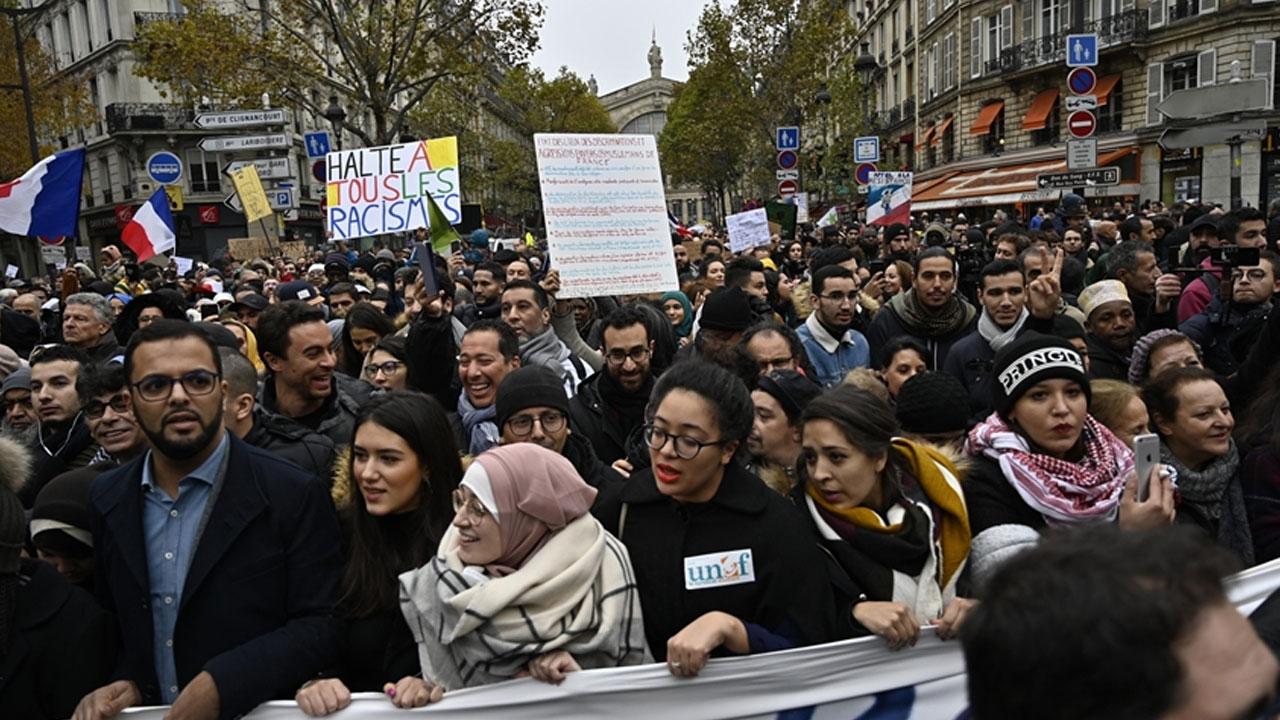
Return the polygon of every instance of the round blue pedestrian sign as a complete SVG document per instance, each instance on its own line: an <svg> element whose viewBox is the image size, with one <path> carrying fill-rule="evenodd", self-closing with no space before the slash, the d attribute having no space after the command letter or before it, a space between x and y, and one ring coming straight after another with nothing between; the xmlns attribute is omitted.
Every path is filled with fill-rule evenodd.
<svg viewBox="0 0 1280 720"><path fill-rule="evenodd" d="M877 168L875 164L871 163L862 163L857 166L855 172L855 178L858 183L862 185L869 185L870 174L876 172Z"/></svg>
<svg viewBox="0 0 1280 720"><path fill-rule="evenodd" d="M1096 83L1096 75L1090 68L1084 67L1079 67L1074 69L1069 73L1068 80L1068 86L1072 93L1076 95L1086 95L1091 93L1095 89Z"/></svg>
<svg viewBox="0 0 1280 720"><path fill-rule="evenodd" d="M176 154L165 151L158 151L149 157L146 164L146 169L149 176L155 183L163 185L175 184L181 177L183 170L182 162Z"/></svg>

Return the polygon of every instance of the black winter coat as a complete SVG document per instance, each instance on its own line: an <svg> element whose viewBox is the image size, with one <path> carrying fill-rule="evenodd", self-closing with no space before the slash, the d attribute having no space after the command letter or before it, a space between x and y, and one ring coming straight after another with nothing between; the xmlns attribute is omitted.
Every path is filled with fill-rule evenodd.
<svg viewBox="0 0 1280 720"><path fill-rule="evenodd" d="M332 474L335 453L333 444L331 440L284 416L270 414L256 408L253 428L242 438L246 443L272 453L327 481Z"/></svg>
<svg viewBox="0 0 1280 720"><path fill-rule="evenodd" d="M738 464L731 461L717 494L707 503L683 504L659 492L651 470L636 471L618 493L598 502L592 513L629 548L640 596L648 645L656 660L665 660L668 639L709 611L723 611L746 623L753 651L776 649L755 645L760 629L805 646L835 640L834 599L821 552L792 504ZM711 577L731 578L745 575L751 579L734 583L709 581ZM708 561L720 569L705 567Z"/></svg>

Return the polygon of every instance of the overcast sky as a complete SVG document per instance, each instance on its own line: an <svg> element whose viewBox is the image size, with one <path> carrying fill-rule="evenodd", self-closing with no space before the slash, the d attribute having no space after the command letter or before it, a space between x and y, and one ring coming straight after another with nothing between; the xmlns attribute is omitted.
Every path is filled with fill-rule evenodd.
<svg viewBox="0 0 1280 720"><path fill-rule="evenodd" d="M585 80L594 73L602 95L648 77L649 69L646 57L654 29L663 55L663 76L677 80L687 80L687 62L684 48L686 32L693 29L705 0L541 0L545 11L540 50L534 55L533 64L543 69L548 77L556 75L560 66L566 66Z"/></svg>

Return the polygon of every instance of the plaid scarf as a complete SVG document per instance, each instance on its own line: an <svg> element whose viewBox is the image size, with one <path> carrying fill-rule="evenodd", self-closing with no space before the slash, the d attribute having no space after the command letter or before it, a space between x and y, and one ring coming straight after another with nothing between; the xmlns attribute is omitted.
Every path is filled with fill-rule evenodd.
<svg viewBox="0 0 1280 720"><path fill-rule="evenodd" d="M1043 515L1050 524L1068 524L1094 520L1111 521L1117 517L1120 499L1127 475L1135 469L1134 454L1111 431L1086 414L1082 435L1085 453L1081 460L1075 463L1032 452L1025 438L1010 428L995 412L970 432L966 442L966 453L972 456L982 455L998 463L1004 476L1028 505Z"/></svg>

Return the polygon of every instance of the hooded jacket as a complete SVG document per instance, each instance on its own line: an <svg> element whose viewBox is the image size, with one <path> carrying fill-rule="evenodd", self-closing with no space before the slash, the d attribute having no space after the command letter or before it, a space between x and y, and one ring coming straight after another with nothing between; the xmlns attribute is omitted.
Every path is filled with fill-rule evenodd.
<svg viewBox="0 0 1280 720"><path fill-rule="evenodd" d="M336 371L333 375L333 390L322 406L325 414L314 431L329 439L336 448L351 444L356 419L361 407L371 398L372 386ZM260 406L267 414L283 416L277 409L274 376L269 374L262 383L257 399ZM296 420L282 416L295 422Z"/></svg>

